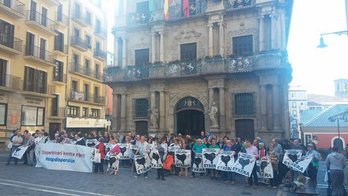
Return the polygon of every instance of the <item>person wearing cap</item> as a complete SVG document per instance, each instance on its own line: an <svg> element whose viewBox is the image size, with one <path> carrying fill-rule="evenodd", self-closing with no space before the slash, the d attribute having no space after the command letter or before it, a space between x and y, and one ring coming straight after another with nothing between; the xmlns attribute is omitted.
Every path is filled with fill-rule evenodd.
<svg viewBox="0 0 348 196"><path fill-rule="evenodd" d="M320 153L315 150L315 147L313 143L309 143L307 146L307 151L305 156L311 156L313 157L312 161L309 165L307 169L307 175L311 180L314 187L315 189L317 185L317 174L319 166L319 161L321 160L321 156Z"/></svg>

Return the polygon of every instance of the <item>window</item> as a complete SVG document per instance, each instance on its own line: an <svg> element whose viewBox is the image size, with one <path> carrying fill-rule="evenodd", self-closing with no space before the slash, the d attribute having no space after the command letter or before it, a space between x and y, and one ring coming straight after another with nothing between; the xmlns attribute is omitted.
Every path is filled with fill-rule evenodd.
<svg viewBox="0 0 348 196"><path fill-rule="evenodd" d="M36 70L30 67L25 67L24 85L24 89L25 91L29 91L41 93L47 93L47 73L43 71L39 70Z"/></svg>
<svg viewBox="0 0 348 196"><path fill-rule="evenodd" d="M264 48L262 48L266 51L271 49L271 42L272 32L271 34L272 30L271 19L270 15L265 15L263 19L264 21L264 33L263 31L264 35Z"/></svg>
<svg viewBox="0 0 348 196"><path fill-rule="evenodd" d="M78 82L74 80L72 80L72 91L74 92L78 91Z"/></svg>
<svg viewBox="0 0 348 196"><path fill-rule="evenodd" d="M90 12L86 12L86 20L87 24L91 25L92 23L92 17Z"/></svg>
<svg viewBox="0 0 348 196"><path fill-rule="evenodd" d="M76 28L74 28L74 36L75 38L79 38L80 36L80 30Z"/></svg>
<svg viewBox="0 0 348 196"><path fill-rule="evenodd" d="M83 107L82 112L82 117L88 117L88 108L87 107Z"/></svg>
<svg viewBox="0 0 348 196"><path fill-rule="evenodd" d="M59 4L57 8L57 21L62 22L63 22L63 5L61 4Z"/></svg>
<svg viewBox="0 0 348 196"><path fill-rule="evenodd" d="M99 64L95 64L95 78L100 79L99 77L100 73L99 74L100 70L100 65Z"/></svg>
<svg viewBox="0 0 348 196"><path fill-rule="evenodd" d="M99 118L99 116L100 110L98 109L91 109L91 117L95 118Z"/></svg>
<svg viewBox="0 0 348 196"><path fill-rule="evenodd" d="M136 4L136 11L137 13L141 13L146 15L149 14L149 1L143 1L145 2L140 2Z"/></svg>
<svg viewBox="0 0 348 196"><path fill-rule="evenodd" d="M297 112L298 111L294 110L293 109L292 114L294 117L297 117Z"/></svg>
<svg viewBox="0 0 348 196"><path fill-rule="evenodd" d="M12 25L2 20L0 20L0 44L8 47L13 48L14 40L14 25Z"/></svg>
<svg viewBox="0 0 348 196"><path fill-rule="evenodd" d="M74 66L79 65L79 55L75 54L73 54L73 65L76 65Z"/></svg>
<svg viewBox="0 0 348 196"><path fill-rule="evenodd" d="M77 117L79 116L79 112L80 108L75 106L68 106L67 109L67 115L71 117Z"/></svg>
<svg viewBox="0 0 348 196"><path fill-rule="evenodd" d="M136 99L135 102L135 117L138 118L146 118L148 115L149 103L148 99L142 98L140 99Z"/></svg>
<svg viewBox="0 0 348 196"><path fill-rule="evenodd" d="M6 86L6 81L7 65L7 60L1 59L0 60L0 86Z"/></svg>
<svg viewBox="0 0 348 196"><path fill-rule="evenodd" d="M88 98L89 90L89 85L88 84L84 84L84 101L88 101L88 100L89 96Z"/></svg>
<svg viewBox="0 0 348 196"><path fill-rule="evenodd" d="M76 3L74 5L74 17L76 18L80 18L81 10L80 5Z"/></svg>
<svg viewBox="0 0 348 196"><path fill-rule="evenodd" d="M58 34L55 36L54 45L54 50L58 50L59 51L64 52L64 34L58 31L56 33Z"/></svg>
<svg viewBox="0 0 348 196"><path fill-rule="evenodd" d="M35 45L34 46L35 40L35 35L29 32L27 32L26 37L26 55L34 55Z"/></svg>
<svg viewBox="0 0 348 196"><path fill-rule="evenodd" d="M183 61L193 61L197 59L197 44L195 43L189 43L187 44L181 44L180 47L180 59Z"/></svg>
<svg viewBox="0 0 348 196"><path fill-rule="evenodd" d="M255 114L254 99L254 94L252 93L239 93L234 95L234 114L237 115L253 115Z"/></svg>
<svg viewBox="0 0 348 196"><path fill-rule="evenodd" d="M6 125L7 117L7 105L2 103L0 103L0 125Z"/></svg>
<svg viewBox="0 0 348 196"><path fill-rule="evenodd" d="M54 81L58 81L63 82L63 62L56 60L54 62L53 75L53 79Z"/></svg>
<svg viewBox="0 0 348 196"><path fill-rule="evenodd" d="M90 60L86 59L85 60L85 74L88 75L90 74Z"/></svg>
<svg viewBox="0 0 348 196"><path fill-rule="evenodd" d="M233 46L233 54L237 55L241 55L241 56L245 55L249 55L253 53L253 39L252 35L248 35L246 36L234 37L232 38Z"/></svg>
<svg viewBox="0 0 348 196"><path fill-rule="evenodd" d="M91 37L88 35L85 36L85 41L87 45L88 48L91 48Z"/></svg>
<svg viewBox="0 0 348 196"><path fill-rule="evenodd" d="M22 119L21 124L24 126L43 126L44 124L44 108L38 107L26 106L22 106L22 113L21 115Z"/></svg>
<svg viewBox="0 0 348 196"><path fill-rule="evenodd" d="M292 108L296 108L296 102L292 102Z"/></svg>
<svg viewBox="0 0 348 196"><path fill-rule="evenodd" d="M53 95L52 102L51 112L51 116L58 116L59 113L58 112L59 96L60 95Z"/></svg>
<svg viewBox="0 0 348 196"><path fill-rule="evenodd" d="M99 93L99 87L96 87L95 85L94 90L94 101L95 103L99 103L99 98L100 100Z"/></svg>
<svg viewBox="0 0 348 196"><path fill-rule="evenodd" d="M99 19L96 20L96 25L95 29L96 33L100 33L101 31L101 23Z"/></svg>
<svg viewBox="0 0 348 196"><path fill-rule="evenodd" d="M135 50L135 65L138 66L149 64L149 49L137 49L139 50Z"/></svg>

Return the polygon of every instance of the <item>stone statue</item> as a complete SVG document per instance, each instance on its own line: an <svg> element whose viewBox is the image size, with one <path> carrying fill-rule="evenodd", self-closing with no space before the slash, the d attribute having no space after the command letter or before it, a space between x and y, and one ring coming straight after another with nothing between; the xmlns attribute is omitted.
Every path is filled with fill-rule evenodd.
<svg viewBox="0 0 348 196"><path fill-rule="evenodd" d="M152 128L157 129L158 127L158 122L159 112L157 108L155 107L151 108L150 124Z"/></svg>
<svg viewBox="0 0 348 196"><path fill-rule="evenodd" d="M218 124L217 117L218 109L215 104L215 103L214 101L209 111L210 124L211 126L209 127L214 128L218 128Z"/></svg>

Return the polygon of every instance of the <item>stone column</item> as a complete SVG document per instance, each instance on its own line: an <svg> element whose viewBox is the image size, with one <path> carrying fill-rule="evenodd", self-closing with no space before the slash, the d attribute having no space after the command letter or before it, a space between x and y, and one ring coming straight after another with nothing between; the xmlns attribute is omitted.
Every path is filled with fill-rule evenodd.
<svg viewBox="0 0 348 196"><path fill-rule="evenodd" d="M124 37L122 37L122 67L128 66L127 65L127 39Z"/></svg>
<svg viewBox="0 0 348 196"><path fill-rule="evenodd" d="M225 101L225 89L222 87L220 87L219 90L219 103L220 109L219 107L220 113L220 129L223 130L224 130L226 126L225 125L226 122L225 117L226 117L225 112L225 106L226 108Z"/></svg>
<svg viewBox="0 0 348 196"><path fill-rule="evenodd" d="M219 53L223 58L225 51L223 50L225 50L224 46L225 47L224 30L224 24L222 20L219 24Z"/></svg>
<svg viewBox="0 0 348 196"><path fill-rule="evenodd" d="M160 114L160 130L164 130L165 128L165 96L164 91L160 91L160 110L159 108Z"/></svg>
<svg viewBox="0 0 348 196"><path fill-rule="evenodd" d="M165 57L164 50L165 52L164 43L164 31L160 31L162 32L159 32L160 36L160 61L163 62L165 61Z"/></svg>
<svg viewBox="0 0 348 196"><path fill-rule="evenodd" d="M118 37L115 37L114 44L114 66L120 66L118 63L118 59L121 58L117 55L119 54L118 51L119 50L118 45Z"/></svg>
<svg viewBox="0 0 348 196"><path fill-rule="evenodd" d="M156 60L156 32L152 32L152 52L151 50L152 54L152 57L151 60L153 64Z"/></svg>
<svg viewBox="0 0 348 196"><path fill-rule="evenodd" d="M276 85L273 85L273 115L273 124L274 130L280 130L280 114L279 95L279 89L278 84L274 84Z"/></svg>
<svg viewBox="0 0 348 196"><path fill-rule="evenodd" d="M271 41L272 45L271 44L272 48L272 49L276 49L278 48L277 43L277 24L276 19L277 15L276 17L275 13L272 13L271 18L271 37L272 43Z"/></svg>
<svg viewBox="0 0 348 196"><path fill-rule="evenodd" d="M118 131L118 123L117 125L118 119L118 115L117 117L118 111L118 94L113 94L113 101L112 116L112 128L116 131Z"/></svg>
<svg viewBox="0 0 348 196"><path fill-rule="evenodd" d="M208 97L209 95L209 110L211 108L212 104L214 101L213 102L214 93L213 88L209 88Z"/></svg>
<svg viewBox="0 0 348 196"><path fill-rule="evenodd" d="M261 93L260 100L261 98L260 106L261 108L260 107L261 115L261 130L267 130L267 99L266 86L264 85L260 85L260 95Z"/></svg>
<svg viewBox="0 0 348 196"><path fill-rule="evenodd" d="M259 17L259 51L263 51L264 49L264 17L263 15Z"/></svg>
<svg viewBox="0 0 348 196"><path fill-rule="evenodd" d="M120 130L124 132L125 130L126 132L126 103L127 105L126 100L126 94L122 94L121 97L121 117L120 126Z"/></svg>
<svg viewBox="0 0 348 196"><path fill-rule="evenodd" d="M213 24L208 24L208 52L209 56L213 56Z"/></svg>
<svg viewBox="0 0 348 196"><path fill-rule="evenodd" d="M150 99L151 103L150 101L151 107L152 108L157 107L156 104L155 100L156 102L156 91L151 91L151 101Z"/></svg>

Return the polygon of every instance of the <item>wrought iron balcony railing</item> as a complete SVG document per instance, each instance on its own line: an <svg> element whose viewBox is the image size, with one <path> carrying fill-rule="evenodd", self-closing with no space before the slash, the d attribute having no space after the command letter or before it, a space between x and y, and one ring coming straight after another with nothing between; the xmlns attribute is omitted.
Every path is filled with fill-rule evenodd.
<svg viewBox="0 0 348 196"><path fill-rule="evenodd" d="M0 0L0 7L2 7L6 8L11 11L17 13L15 14L24 15L24 7L25 5L21 2L17 0Z"/></svg>
<svg viewBox="0 0 348 196"><path fill-rule="evenodd" d="M22 47L23 41L17 38L12 35L7 34L3 33L0 33L0 45L2 45L15 50L19 52L22 52Z"/></svg>
<svg viewBox="0 0 348 196"><path fill-rule="evenodd" d="M183 9L183 6L170 6L169 8L168 19L169 21L174 20L176 20L184 18L192 17L204 14L206 10L206 3L203 1L196 1L188 6L188 8Z"/></svg>
<svg viewBox="0 0 348 196"><path fill-rule="evenodd" d="M94 32L94 34L100 37L101 38L106 39L107 37L107 30L105 29L100 28L98 29L96 28Z"/></svg>
<svg viewBox="0 0 348 196"><path fill-rule="evenodd" d="M107 58L107 52L104 51L99 49L95 49L97 50L94 50L94 57L104 60L108 59Z"/></svg>
<svg viewBox="0 0 348 196"><path fill-rule="evenodd" d="M26 45L25 50L25 56L29 57L33 57L34 59L46 62L52 64L54 64L55 54L51 52L37 46L33 45Z"/></svg>
<svg viewBox="0 0 348 196"><path fill-rule="evenodd" d="M75 11L74 11L72 15L72 19L78 23L84 26L87 26L91 24L91 20L90 22L87 17L81 12L80 13Z"/></svg>
<svg viewBox="0 0 348 196"><path fill-rule="evenodd" d="M59 23L63 24L64 26L68 26L68 17L65 15L61 13L57 12L56 15L56 22Z"/></svg>
<svg viewBox="0 0 348 196"><path fill-rule="evenodd" d="M39 26L43 27L48 30L55 33L55 32L57 28L57 23L54 21L50 19L46 16L34 10L27 10L26 13L26 21L30 21Z"/></svg>
<svg viewBox="0 0 348 196"><path fill-rule="evenodd" d="M132 13L128 14L127 21L128 24L130 25L141 24L145 24L149 22L150 16L148 13L142 13L138 12L136 13Z"/></svg>
<svg viewBox="0 0 348 196"><path fill-rule="evenodd" d="M239 9L251 7L254 5L253 1L255 0L224 0L224 3L225 9Z"/></svg>
<svg viewBox="0 0 348 196"><path fill-rule="evenodd" d="M138 81L136 80L150 79L177 78L211 74L230 73L234 73L251 72L256 70L269 69L287 69L289 68L287 60L287 56L285 52L277 51L273 51L275 52L261 53L255 55L242 57L236 56L232 56L224 58L220 56L203 58L196 61L178 61L166 63L157 63L141 66L128 66L124 68L118 67L107 67L105 74L104 82Z"/></svg>
<svg viewBox="0 0 348 196"><path fill-rule="evenodd" d="M105 97L103 96L99 96L91 94L86 92L78 91L71 90L70 93L69 98L75 100L88 102L92 103L101 104L105 104Z"/></svg>
<svg viewBox="0 0 348 196"><path fill-rule="evenodd" d="M81 74L87 76L95 78L99 80L102 80L103 78L103 74L100 73L95 71L90 68L88 68L85 66L80 65L75 63L71 63L69 67L69 71L72 72Z"/></svg>
<svg viewBox="0 0 348 196"><path fill-rule="evenodd" d="M71 43L74 47L75 46L79 47L85 50L89 49L90 47L91 49L91 45L84 40L76 36L75 36L71 38Z"/></svg>
<svg viewBox="0 0 348 196"><path fill-rule="evenodd" d="M22 80L23 84L23 91L25 91L35 93L46 94L50 95L55 92L53 92L55 88L52 86L45 84L39 84L41 83L34 85L34 83L31 83L23 81Z"/></svg>
<svg viewBox="0 0 348 196"><path fill-rule="evenodd" d="M1 87L11 90L16 91L20 91L21 89L21 78L9 75L1 75L0 78L0 89Z"/></svg>
<svg viewBox="0 0 348 196"><path fill-rule="evenodd" d="M53 81L57 82L66 83L67 79L67 75L66 74L58 73L57 73L53 71Z"/></svg>

